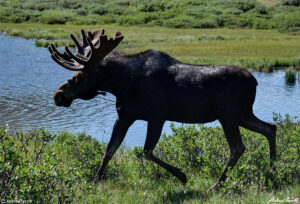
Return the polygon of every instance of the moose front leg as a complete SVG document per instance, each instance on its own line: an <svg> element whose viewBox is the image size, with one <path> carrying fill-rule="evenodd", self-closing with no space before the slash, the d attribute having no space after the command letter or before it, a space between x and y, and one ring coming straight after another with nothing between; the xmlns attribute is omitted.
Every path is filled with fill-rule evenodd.
<svg viewBox="0 0 300 204"><path fill-rule="evenodd" d="M147 159L152 161L164 168L178 178L181 182L185 184L187 181L186 175L182 172L181 171L180 169L170 165L164 162L153 155L153 151L160 137L164 121L153 122L149 121L148 123L147 134L146 140L144 148L144 152L146 156Z"/></svg>
<svg viewBox="0 0 300 204"><path fill-rule="evenodd" d="M121 117L119 116L114 125L113 131L104 156L103 161L96 174L93 181L95 183L99 181L103 173L103 172L111 158L112 158L114 154L119 147L123 140L126 134L128 129L132 124L135 121L126 117Z"/></svg>

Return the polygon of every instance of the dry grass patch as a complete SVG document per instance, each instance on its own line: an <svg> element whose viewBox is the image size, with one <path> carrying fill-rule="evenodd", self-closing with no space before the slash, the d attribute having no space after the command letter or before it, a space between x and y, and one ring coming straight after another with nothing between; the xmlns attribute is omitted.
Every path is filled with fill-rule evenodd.
<svg viewBox="0 0 300 204"><path fill-rule="evenodd" d="M279 0L257 0L257 1L262 3L266 5L267 6L272 6L279 2Z"/></svg>

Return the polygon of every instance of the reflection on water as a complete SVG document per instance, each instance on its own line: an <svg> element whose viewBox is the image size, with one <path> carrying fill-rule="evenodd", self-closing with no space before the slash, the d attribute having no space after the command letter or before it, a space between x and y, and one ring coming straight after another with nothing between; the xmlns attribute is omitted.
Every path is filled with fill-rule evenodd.
<svg viewBox="0 0 300 204"><path fill-rule="evenodd" d="M0 127L8 123L10 127L14 127L18 129L24 129L28 126L32 128L39 128L43 127L54 132L65 129L74 132L85 132L105 142L109 140L116 114L114 102L114 96L110 95L105 96L99 96L94 99L89 101L75 100L70 108L57 107L54 103L53 98L53 94L57 87L75 73L62 68L51 59L47 49L36 47L33 40L27 40L0 35ZM257 78L259 85L257 89L257 95L254 110L255 114L260 118L266 121L272 121L272 113L274 112L296 116L300 116L300 85L298 81L293 85L285 84L284 71L278 70L272 73L263 73L253 72L254 76ZM137 121L129 130L125 140L128 146L141 145L145 142L146 127L147 123L143 121ZM167 122L164 127L163 132L170 133L170 122ZM216 122L209 125L214 125L219 124Z"/></svg>
<svg viewBox="0 0 300 204"><path fill-rule="evenodd" d="M262 119L268 121L272 121L273 112L284 114L289 114L292 116L300 116L300 84L298 80L293 84L287 84L285 80L285 70L276 70L272 73L253 72L253 74L256 78L259 84L257 88L257 95L256 100L254 106L254 110L255 114L259 116Z"/></svg>

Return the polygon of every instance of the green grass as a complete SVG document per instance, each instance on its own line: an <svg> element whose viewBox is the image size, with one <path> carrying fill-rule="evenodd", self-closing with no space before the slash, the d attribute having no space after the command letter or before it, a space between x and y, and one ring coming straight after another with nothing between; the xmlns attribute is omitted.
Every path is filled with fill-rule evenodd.
<svg viewBox="0 0 300 204"><path fill-rule="evenodd" d="M286 72L285 77L287 82L290 83L294 83L296 79L296 70L292 68L290 68L286 70Z"/></svg>
<svg viewBox="0 0 300 204"><path fill-rule="evenodd" d="M37 203L63 203L67 202L82 203L234 203L276 203L268 201L277 200L283 201L299 199L300 195L299 175L300 159L300 123L288 116L284 118L279 115L275 115L274 120L278 123L277 140L277 160L275 164L277 171L272 171L269 166L269 157L268 146L266 138L245 129L241 129L243 141L247 149L234 169L228 173L228 178L223 187L216 191L206 191L215 182L223 169L229 156L229 150L222 129L218 127L189 126L171 127L173 132L170 136L163 135L154 153L161 159L182 169L187 174L188 180L187 184L183 185L172 175L153 163L146 160L141 147L130 148L123 146L115 155L105 170L102 180L97 184L90 183L102 159L105 151L106 145L82 133L77 135L65 132L54 135L44 130L39 130L23 132L12 132L8 130L8 126L0 128L0 194L2 201L30 200Z"/></svg>
<svg viewBox="0 0 300 204"><path fill-rule="evenodd" d="M46 46L50 43L55 43L59 46L66 45L74 45L68 34L73 33L79 36L80 29L92 30L100 28L106 28L108 34L112 36L115 31L121 31L125 37L123 41L119 46L119 50L129 53L134 53L148 49L156 49L164 51L171 55L171 56L188 63L222 65L235 65L241 67L263 69L273 67L300 66L300 36L283 33L273 30L234 29L175 29L160 27L138 27L140 26L131 27L112 25L90 25L86 26L76 25L58 25L36 24L20 23L22 24L12 24L2 23L0 30L8 35L22 37L27 39L32 38L37 40L36 44L39 46Z"/></svg>

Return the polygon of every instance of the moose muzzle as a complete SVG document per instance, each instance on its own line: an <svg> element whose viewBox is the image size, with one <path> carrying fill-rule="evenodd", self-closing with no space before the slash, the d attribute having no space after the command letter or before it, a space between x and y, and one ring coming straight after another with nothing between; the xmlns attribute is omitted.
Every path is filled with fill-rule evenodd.
<svg viewBox="0 0 300 204"><path fill-rule="evenodd" d="M55 105L59 106L70 107L70 106L72 102L74 100L65 96L64 91L60 90L57 90L54 95L54 97Z"/></svg>

